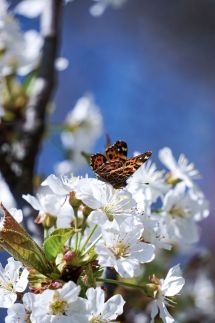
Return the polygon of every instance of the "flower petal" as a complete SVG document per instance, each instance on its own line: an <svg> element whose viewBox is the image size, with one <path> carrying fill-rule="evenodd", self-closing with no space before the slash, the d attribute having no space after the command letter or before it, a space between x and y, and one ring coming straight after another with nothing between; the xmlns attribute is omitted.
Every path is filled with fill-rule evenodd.
<svg viewBox="0 0 215 323"><path fill-rule="evenodd" d="M185 282L184 278L181 276L181 272L180 267L181 266L177 265L173 267L169 270L169 271L161 287L162 292L164 296L173 296L179 293L183 286Z"/></svg>

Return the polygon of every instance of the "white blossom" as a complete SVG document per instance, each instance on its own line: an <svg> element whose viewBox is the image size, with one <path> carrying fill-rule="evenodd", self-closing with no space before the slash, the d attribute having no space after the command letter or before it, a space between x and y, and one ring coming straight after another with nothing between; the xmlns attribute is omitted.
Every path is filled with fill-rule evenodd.
<svg viewBox="0 0 215 323"><path fill-rule="evenodd" d="M25 16L29 18L35 18L42 14L45 8L46 2L45 0L22 0L15 8L15 13L18 14ZM65 3L71 2L73 0L65 0Z"/></svg>
<svg viewBox="0 0 215 323"><path fill-rule="evenodd" d="M3 307L8 308L14 304L17 298L17 292L19 293L23 292L26 288L28 283L28 271L26 268L22 270L22 266L21 262L17 261L15 261L12 257L8 259L8 264L7 264L4 269L0 263L0 307Z"/></svg>
<svg viewBox="0 0 215 323"><path fill-rule="evenodd" d="M68 199L67 198L66 200L64 196L57 195L52 193L44 188L44 192L38 193L35 197L29 194L25 195L23 195L23 197L35 210L39 211L39 218L41 223L46 217L48 215L56 217L57 221L57 226L60 227L69 227L73 218L74 214L73 209L69 203Z"/></svg>
<svg viewBox="0 0 215 323"><path fill-rule="evenodd" d="M81 179L78 183L76 190L76 194L77 198L81 200L88 206L93 209L87 221L97 224L102 225L107 221L120 220L135 213L132 209L136 204L129 192L122 190L117 190L112 187L112 185L106 183L95 179Z"/></svg>
<svg viewBox="0 0 215 323"><path fill-rule="evenodd" d="M0 173L0 201L1 201L5 202L3 203L6 208L14 208L16 206L16 202L7 184L1 175Z"/></svg>
<svg viewBox="0 0 215 323"><path fill-rule="evenodd" d="M43 43L42 38L39 33L34 30L30 30L24 33L21 30L17 20L15 19L13 15L6 10L2 10L0 13L0 52L1 50L0 59L0 76L4 76L16 72L20 75L25 75L37 66L40 56L40 51Z"/></svg>
<svg viewBox="0 0 215 323"><path fill-rule="evenodd" d="M170 174L173 179L179 179L185 182L185 184L189 187L193 187L193 180L195 179L199 179L200 175L198 171L195 167L193 163L189 163L188 159L186 158L184 154L179 155L178 163L175 159L170 148L166 147L159 151L159 157L162 163L170 170L171 174Z"/></svg>
<svg viewBox="0 0 215 323"><path fill-rule="evenodd" d="M30 322L30 316L32 312L33 302L35 298L35 295L32 293L26 293L23 295L22 302L24 303L16 303L11 306L7 311L7 315L5 319L5 323L26 323Z"/></svg>
<svg viewBox="0 0 215 323"><path fill-rule="evenodd" d="M165 279L160 279L158 283L158 287L156 295L156 299L152 302L151 313L151 323L155 323L154 322L155 317L159 314L164 323L171 323L175 321L168 311L166 307L171 301L170 297L177 295L181 290L185 282L184 278L181 276L181 272L180 267L178 264L170 269Z"/></svg>
<svg viewBox="0 0 215 323"><path fill-rule="evenodd" d="M53 174L51 174L40 184L43 186L48 186L50 189L54 194L66 197L70 192L74 191L77 184L80 179L79 177L71 176L70 177L64 176L60 178Z"/></svg>
<svg viewBox="0 0 215 323"><path fill-rule="evenodd" d="M178 183L176 187L168 192L164 198L163 205L163 212L164 218L161 217L161 221L165 221L163 223L166 229L167 234L170 240L180 244L193 243L197 242L199 239L199 233L198 228L196 222L203 218L209 214L208 206L208 202L202 197L202 199L194 199L193 196L192 191L188 190L188 192L184 183Z"/></svg>
<svg viewBox="0 0 215 323"><path fill-rule="evenodd" d="M74 170L84 164L85 160L80 153L83 151L87 152L91 150L96 140L98 139L102 132L102 116L91 95L85 95L78 100L73 110L69 112L66 118L65 123L65 128L66 130L62 132L61 137L63 145L67 150L71 152L71 156L73 168Z"/></svg>
<svg viewBox="0 0 215 323"><path fill-rule="evenodd" d="M78 296L80 292L80 286L77 286L73 281L69 281L61 288L56 290L52 290L48 289L41 294L35 296L35 300L33 304L33 308L31 318L32 323L36 323L43 322L41 323L56 322L69 322L73 323L82 322L86 322L86 304L84 300Z"/></svg>
<svg viewBox="0 0 215 323"><path fill-rule="evenodd" d="M197 277L196 282L195 280L194 286L189 286L189 292L191 291L196 307L200 309L203 313L208 314L214 315L215 292L214 284L213 282L205 272L201 272Z"/></svg>
<svg viewBox="0 0 215 323"><path fill-rule="evenodd" d="M157 218L156 214L154 217L152 214L138 214L137 216L136 214L137 221L143 225L141 226L145 229L142 233L142 239L146 242L154 245L156 249L163 249L170 250L172 246L166 241L166 237L164 234L161 223L155 218Z"/></svg>
<svg viewBox="0 0 215 323"><path fill-rule="evenodd" d="M123 307L125 303L121 295L115 295L110 298L106 303L105 300L105 294L103 290L99 287L95 288L97 289L91 288L89 288L86 293L87 299L86 305L88 314L88 322L102 322L107 323L114 320L120 315L123 313Z"/></svg>
<svg viewBox="0 0 215 323"><path fill-rule="evenodd" d="M153 245L144 242L140 240L142 231L138 225L136 225L134 221L133 224L129 221L129 225L126 223L121 223L119 226L114 223L111 226L103 227L102 234L102 240L100 240L96 246L96 250L98 255L98 261L101 266L106 267L114 267L121 277L127 278L129 277L131 278L137 276L141 273L141 268L140 264L150 262L154 259L154 252L155 250Z"/></svg>
<svg viewBox="0 0 215 323"><path fill-rule="evenodd" d="M127 190L132 193L133 197L138 203L138 209L145 209L146 205L150 205L154 202L156 202L159 197L161 197L168 191L169 187L165 182L164 176L164 172L156 170L156 165L149 161L142 165L127 181L128 185L126 187Z"/></svg>

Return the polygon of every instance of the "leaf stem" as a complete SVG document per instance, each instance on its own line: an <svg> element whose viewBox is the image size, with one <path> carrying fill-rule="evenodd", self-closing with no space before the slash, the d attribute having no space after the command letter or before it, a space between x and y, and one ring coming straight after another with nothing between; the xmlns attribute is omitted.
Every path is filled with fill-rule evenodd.
<svg viewBox="0 0 215 323"><path fill-rule="evenodd" d="M48 237L49 233L48 235L48 228L44 227L44 240Z"/></svg>
<svg viewBox="0 0 215 323"><path fill-rule="evenodd" d="M90 239L94 233L97 227L97 224L95 224L92 229L89 235L81 249L80 253L82 253L84 250Z"/></svg>
<svg viewBox="0 0 215 323"><path fill-rule="evenodd" d="M113 279L101 278L97 278L96 281L100 282L104 282L110 284L116 284L116 285L128 287L133 288L140 289L145 295L145 287L143 286L138 285L124 282L120 281L117 281Z"/></svg>
<svg viewBox="0 0 215 323"><path fill-rule="evenodd" d="M102 235L101 233L90 245L84 252L82 255L83 256L87 253L88 253L89 250L101 239Z"/></svg>

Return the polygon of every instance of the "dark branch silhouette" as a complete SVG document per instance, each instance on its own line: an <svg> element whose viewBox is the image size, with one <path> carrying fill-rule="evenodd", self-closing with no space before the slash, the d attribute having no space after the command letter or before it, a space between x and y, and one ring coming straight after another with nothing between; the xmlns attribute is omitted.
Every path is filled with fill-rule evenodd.
<svg viewBox="0 0 215 323"><path fill-rule="evenodd" d="M33 182L38 154L41 144L46 126L46 121L47 107L56 84L55 62L58 51L60 29L61 9L63 0L47 0L44 11L41 17L41 31L44 41L38 73L34 86L32 95L30 97L26 109L25 115L10 123L2 121L0 124L0 170L14 197L17 203L17 208L26 208L27 202L22 199L22 194L28 193L32 194L34 190ZM33 219L31 216L31 225L29 226L26 219L24 223L31 232ZM11 140L10 133L15 134L15 140ZM30 215L34 215L33 209ZM29 211L30 206L27 207Z"/></svg>

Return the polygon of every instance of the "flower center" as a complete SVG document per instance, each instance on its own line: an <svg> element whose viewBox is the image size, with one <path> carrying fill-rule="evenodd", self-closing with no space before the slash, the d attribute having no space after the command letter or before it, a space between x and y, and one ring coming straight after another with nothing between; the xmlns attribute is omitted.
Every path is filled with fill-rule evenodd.
<svg viewBox="0 0 215 323"><path fill-rule="evenodd" d="M13 284L10 282L6 282L0 281L0 287L5 289L9 291L12 291L13 289Z"/></svg>
<svg viewBox="0 0 215 323"><path fill-rule="evenodd" d="M90 320L90 323L106 323L107 321L103 319L102 319L101 315L95 315L97 316L93 316Z"/></svg>
<svg viewBox="0 0 215 323"><path fill-rule="evenodd" d="M173 205L173 206L169 212L173 218L180 217L182 218L186 216L186 213L184 209L176 206L177 205Z"/></svg>
<svg viewBox="0 0 215 323"><path fill-rule="evenodd" d="M56 291L53 297L51 305L50 303L50 308L51 312L53 315L64 314L65 312L68 308L68 303L60 298L60 294L57 292Z"/></svg>
<svg viewBox="0 0 215 323"><path fill-rule="evenodd" d="M158 297L162 296L161 286L161 282L160 279L153 274L153 275L149 277L150 284L148 286L148 291L150 296L154 298L160 298Z"/></svg>
<svg viewBox="0 0 215 323"><path fill-rule="evenodd" d="M117 259L121 257L128 257L130 253L129 252L129 248L130 246L125 244L123 241L118 241L115 245L111 247L111 251L113 252Z"/></svg>
<svg viewBox="0 0 215 323"><path fill-rule="evenodd" d="M102 210L106 215L109 221L113 221L114 218L112 210L110 206L104 206L106 207L102 208Z"/></svg>

